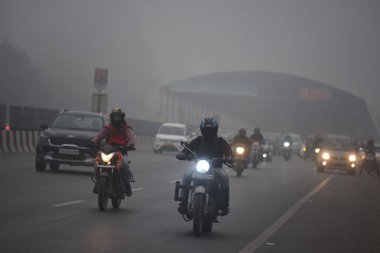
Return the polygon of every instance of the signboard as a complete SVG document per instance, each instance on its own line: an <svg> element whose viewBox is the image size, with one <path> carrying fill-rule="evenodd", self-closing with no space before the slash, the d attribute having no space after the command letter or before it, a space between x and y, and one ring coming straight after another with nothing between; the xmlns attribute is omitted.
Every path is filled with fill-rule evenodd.
<svg viewBox="0 0 380 253"><path fill-rule="evenodd" d="M331 100L332 98L332 93L330 90L326 89L308 88L299 88L298 91L298 98L308 100L320 100L324 101Z"/></svg>
<svg viewBox="0 0 380 253"><path fill-rule="evenodd" d="M92 102L91 111L96 112L101 112L106 113L107 111L107 94L94 93L92 97Z"/></svg>
<svg viewBox="0 0 380 253"><path fill-rule="evenodd" d="M94 80L94 84L95 88L99 89L100 90L104 89L107 84L108 76L108 69L95 68Z"/></svg>

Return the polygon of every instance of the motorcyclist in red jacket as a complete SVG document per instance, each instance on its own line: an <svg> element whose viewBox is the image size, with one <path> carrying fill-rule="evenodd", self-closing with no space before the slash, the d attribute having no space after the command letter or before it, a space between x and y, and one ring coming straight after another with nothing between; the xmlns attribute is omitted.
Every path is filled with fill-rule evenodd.
<svg viewBox="0 0 380 253"><path fill-rule="evenodd" d="M92 142L98 144L104 139L106 139L106 143L110 145L123 145L134 149L136 140L132 129L125 120L125 113L122 109L118 108L114 108L109 115L111 123L103 127L99 132L93 139ZM123 154L123 167L121 171L121 177L124 183L125 188L125 192L127 196L131 196L132 192L130 184L131 176L132 175L129 167L128 156L127 150L124 156Z"/></svg>

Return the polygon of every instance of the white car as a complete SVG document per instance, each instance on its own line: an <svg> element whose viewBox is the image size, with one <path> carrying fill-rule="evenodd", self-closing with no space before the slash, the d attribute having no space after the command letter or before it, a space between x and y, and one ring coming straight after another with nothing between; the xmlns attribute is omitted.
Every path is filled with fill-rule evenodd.
<svg viewBox="0 0 380 253"><path fill-rule="evenodd" d="M180 152L183 148L181 142L190 142L190 134L185 124L175 123L163 123L158 130L154 142L153 147L154 153L161 153L164 151L175 151Z"/></svg>

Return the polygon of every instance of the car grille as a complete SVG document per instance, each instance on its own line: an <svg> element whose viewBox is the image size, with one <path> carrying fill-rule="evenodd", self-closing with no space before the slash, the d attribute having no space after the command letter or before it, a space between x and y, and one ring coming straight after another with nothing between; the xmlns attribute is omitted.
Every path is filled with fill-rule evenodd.
<svg viewBox="0 0 380 253"><path fill-rule="evenodd" d="M349 160L345 157L344 157L332 156L331 159L334 160L340 161Z"/></svg>
<svg viewBox="0 0 380 253"><path fill-rule="evenodd" d="M85 158L83 154L78 155L74 155L58 154L57 153L53 155L53 158L57 159L72 160L76 160L80 161L85 159L83 158Z"/></svg>
<svg viewBox="0 0 380 253"><path fill-rule="evenodd" d="M70 138L60 137L51 137L50 139L50 143L54 145L61 145L65 144L76 145L82 147L86 146L89 142L89 140L87 139Z"/></svg>

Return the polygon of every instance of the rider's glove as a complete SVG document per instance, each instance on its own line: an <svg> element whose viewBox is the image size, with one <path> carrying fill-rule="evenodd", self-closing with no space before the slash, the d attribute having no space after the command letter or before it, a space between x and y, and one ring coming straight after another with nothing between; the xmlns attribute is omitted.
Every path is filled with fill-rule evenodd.
<svg viewBox="0 0 380 253"><path fill-rule="evenodd" d="M182 153L180 153L176 155L176 158L179 160L186 160L187 157L186 154Z"/></svg>
<svg viewBox="0 0 380 253"><path fill-rule="evenodd" d="M190 161L195 159L196 155L193 153L191 153L187 155L186 158L186 159Z"/></svg>
<svg viewBox="0 0 380 253"><path fill-rule="evenodd" d="M234 163L234 158L230 155L228 156L226 156L225 161L230 164Z"/></svg>
<svg viewBox="0 0 380 253"><path fill-rule="evenodd" d="M97 146L96 142L92 141L86 145L88 148L93 148L97 147Z"/></svg>
<svg viewBox="0 0 380 253"><path fill-rule="evenodd" d="M128 145L128 149L133 150L137 149L135 148L135 144L131 144L133 143L129 144Z"/></svg>

